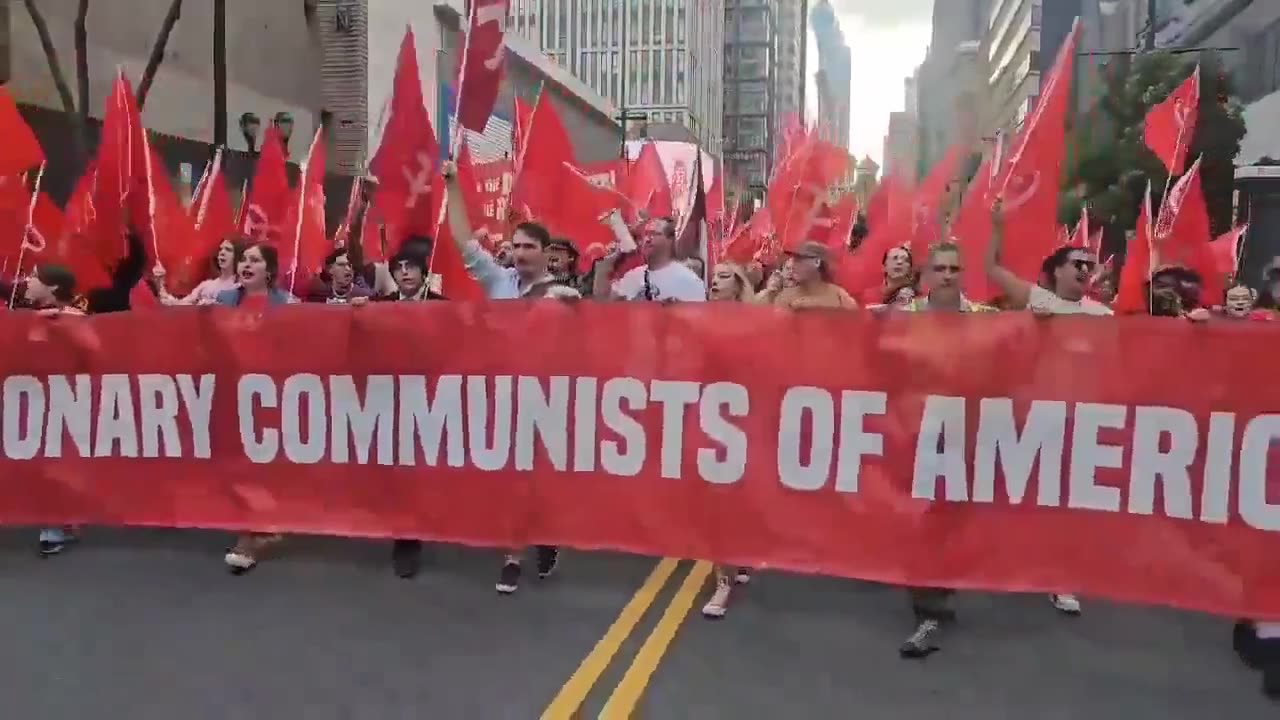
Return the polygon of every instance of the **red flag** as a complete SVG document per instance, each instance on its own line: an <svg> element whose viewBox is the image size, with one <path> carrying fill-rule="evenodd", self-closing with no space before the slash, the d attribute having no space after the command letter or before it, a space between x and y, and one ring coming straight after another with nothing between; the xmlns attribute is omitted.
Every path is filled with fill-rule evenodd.
<svg viewBox="0 0 1280 720"><path fill-rule="evenodd" d="M910 241L912 217L909 212L889 212L878 224L869 226L869 235L843 266L837 269L837 283L856 298L864 297L870 292L883 286L883 257L892 248L904 246ZM903 208L908 206L911 195L910 190L890 176L882 184L885 196L881 202L887 207ZM917 263L923 258L913 258Z"/></svg>
<svg viewBox="0 0 1280 720"><path fill-rule="evenodd" d="M825 238L819 237L813 238L823 242L835 252L846 254L853 228L857 221L858 205L857 197L851 193L844 193L829 210L831 223Z"/></svg>
<svg viewBox="0 0 1280 720"><path fill-rule="evenodd" d="M83 228L98 261L104 267L111 267L127 253L124 237L126 203L135 226L149 215L143 169L147 161L143 128L131 85L122 73L118 73L113 84L112 93L107 99L95 166L95 174L91 184L93 212L90 225Z"/></svg>
<svg viewBox="0 0 1280 720"><path fill-rule="evenodd" d="M443 176L436 175L437 190L432 197L439 203L436 208L439 227L434 235L436 239L430 259L430 272L440 276L440 292L451 300L483 300L486 296L483 287L468 273L452 233L446 213L447 194L444 189ZM468 209L478 204L475 191L475 173L466 144L462 145L456 162L458 185L462 193L464 203Z"/></svg>
<svg viewBox="0 0 1280 720"><path fill-rule="evenodd" d="M524 153L509 203L515 208L526 208L544 223L552 225L567 208L562 188L566 181L564 163L574 163L574 156L571 141L554 107L550 96L545 91L540 95L534 110Z"/></svg>
<svg viewBox="0 0 1280 720"><path fill-rule="evenodd" d="M12 96L4 86L0 86L0 138L4 139L3 146L0 150L0 176L8 176L23 172L40 165L45 161L45 155L34 133L22 117Z"/></svg>
<svg viewBox="0 0 1280 720"><path fill-rule="evenodd" d="M331 248L325 232L326 228L324 181L326 166L326 157L323 139L323 128L317 128L302 168L299 186L293 191L289 216L289 240L280 246L280 262L283 273L286 267L292 271L291 278L292 287L300 287L320 270L324 258Z"/></svg>
<svg viewBox="0 0 1280 720"><path fill-rule="evenodd" d="M1237 271L1241 241L1247 232L1249 225L1246 223L1220 236L1211 243L1216 271L1225 276L1233 276Z"/></svg>
<svg viewBox="0 0 1280 720"><path fill-rule="evenodd" d="M518 175L521 167L528 139L532 126L534 108L525 102L517 96L514 100L513 148L512 159L515 174Z"/></svg>
<svg viewBox="0 0 1280 720"><path fill-rule="evenodd" d="M944 239L942 235L944 230L942 214L950 197L950 190L964 155L964 148L959 145L952 145L945 154L933 167L925 179L916 190L911 207L911 240L910 247L913 257L917 263L923 262L930 246Z"/></svg>
<svg viewBox="0 0 1280 720"><path fill-rule="evenodd" d="M223 169L223 150L219 149L203 175L189 211L194 226L208 241L202 241L211 252L226 237L236 232L236 226L231 198L226 185Z"/></svg>
<svg viewBox="0 0 1280 720"><path fill-rule="evenodd" d="M1197 121L1200 92L1200 69L1198 65L1194 72L1163 101L1152 107L1146 116L1144 134L1145 143L1160 159L1171 174L1177 175L1183 172L1187 152L1192 140Z"/></svg>
<svg viewBox="0 0 1280 720"><path fill-rule="evenodd" d="M1057 248L1056 237L1059 177L1065 153L1064 137L1067 113L1070 107L1073 62L1080 24L1077 19L1069 36L1060 49L1053 68L1045 80L1040 97L1014 144L1006 173L997 185L1004 207L1006 244L1003 263L1006 268L1023 279L1038 282L1041 263Z"/></svg>
<svg viewBox="0 0 1280 720"><path fill-rule="evenodd" d="M495 106L501 82L505 49L504 42L506 19L508 12L508 0L471 0L469 29L467 33L459 83L460 93L457 111L457 121L461 127L482 133Z"/></svg>
<svg viewBox="0 0 1280 720"><path fill-rule="evenodd" d="M272 244L284 255L286 239L292 240L292 232L287 228L293 194L289 187L284 146L275 127L269 127L264 135L262 151L257 161L252 183L242 209L240 232L257 241Z"/></svg>
<svg viewBox="0 0 1280 720"><path fill-rule="evenodd" d="M757 260L760 253L765 247L769 238L773 233L772 225L767 207L762 207L755 212L747 222L741 225L724 245L722 255L724 259L742 265L746 265L751 262Z"/></svg>
<svg viewBox="0 0 1280 720"><path fill-rule="evenodd" d="M414 36L411 28L406 30L399 53L389 113L380 145L370 164L370 173L379 180L373 203L378 215L387 227L387 244L394 249L409 235L432 236L437 219L433 211L438 205L430 196L434 175L438 167L439 147L423 101ZM383 252L378 248L369 258L381 256Z"/></svg>
<svg viewBox="0 0 1280 720"><path fill-rule="evenodd" d="M157 261L166 270L166 288L175 295L184 296L208 275L211 259L221 238L216 241L208 241L202 233L196 232L193 220L181 203L166 174L158 169L164 167L158 154L152 148L151 173L148 204L154 207L147 222L140 225L144 232L143 243L150 253L158 249Z"/></svg>
<svg viewBox="0 0 1280 720"><path fill-rule="evenodd" d="M1197 159L1188 171L1171 189L1159 213L1154 235L1156 270L1163 266L1176 265L1196 271L1202 278L1202 299L1220 298L1225 290L1223 276L1217 271L1217 262L1210 242L1212 238L1207 208L1204 201L1201 185L1201 159Z"/></svg>
<svg viewBox="0 0 1280 720"><path fill-rule="evenodd" d="M1129 243L1124 264L1121 271L1117 295L1113 305L1114 311L1120 314L1144 314L1147 308L1146 299L1147 289L1145 285L1151 274L1152 264L1151 230L1152 226L1151 189L1148 183L1134 235Z"/></svg>
<svg viewBox="0 0 1280 720"><path fill-rule="evenodd" d="M644 142L636 160L630 164L624 183L626 197L635 208L643 210L651 217L674 216L674 206L671 189L655 142Z"/></svg>
<svg viewBox="0 0 1280 720"><path fill-rule="evenodd" d="M998 156L993 155L983 161L965 193L951 231L960 247L963 258L962 287L966 296L979 301L988 301L994 297L996 292L987 275L983 266L985 252L992 232L991 207L993 190L992 186L997 174Z"/></svg>

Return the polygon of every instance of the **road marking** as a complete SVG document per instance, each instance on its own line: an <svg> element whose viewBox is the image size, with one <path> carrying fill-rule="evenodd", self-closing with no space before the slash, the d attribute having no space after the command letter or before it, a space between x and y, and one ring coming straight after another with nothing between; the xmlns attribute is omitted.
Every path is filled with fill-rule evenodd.
<svg viewBox="0 0 1280 720"><path fill-rule="evenodd" d="M638 652L633 662L607 701L599 716L600 720L619 720L631 717L642 695L659 663L674 639L679 628L684 622L711 573L712 564L706 561L698 561L688 574L651 633Z"/></svg>
<svg viewBox="0 0 1280 720"><path fill-rule="evenodd" d="M541 715L541 720L561 720L574 717L585 700L588 694L632 632L676 569L679 560L673 558L665 558L658 562L644 582L624 607L617 618Z"/></svg>

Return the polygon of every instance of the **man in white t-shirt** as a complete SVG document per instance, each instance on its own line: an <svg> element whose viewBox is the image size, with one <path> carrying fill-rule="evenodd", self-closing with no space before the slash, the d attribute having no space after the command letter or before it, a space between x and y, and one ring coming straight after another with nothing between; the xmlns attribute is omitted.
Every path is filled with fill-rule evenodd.
<svg viewBox="0 0 1280 720"><path fill-rule="evenodd" d="M674 253L676 237L674 220L668 217L658 217L645 222L640 245L646 264L632 269L611 285L609 279L619 257L616 252L600 260L596 268L593 293L597 299L616 299L629 301L688 302L703 302L706 298L705 282L685 265L675 260Z"/></svg>
<svg viewBox="0 0 1280 720"><path fill-rule="evenodd" d="M1041 268L1041 284L1031 283L1000 265L1000 254L1002 249L1004 232L1002 207L998 200L992 210L993 228L986 259L986 270L992 281L1000 288L1009 309L1026 308L1039 315L1078 314L1097 316L1113 315L1111 308L1086 296L1088 286L1097 266L1097 257L1086 248L1067 246L1060 247L1043 261Z"/></svg>

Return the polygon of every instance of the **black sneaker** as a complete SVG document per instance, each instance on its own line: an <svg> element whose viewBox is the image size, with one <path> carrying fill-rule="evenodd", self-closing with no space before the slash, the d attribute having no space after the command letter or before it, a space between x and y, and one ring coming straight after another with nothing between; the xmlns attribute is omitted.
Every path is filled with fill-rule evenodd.
<svg viewBox="0 0 1280 720"><path fill-rule="evenodd" d="M1263 691L1264 695L1273 700L1280 701L1280 664L1271 664L1262 667L1263 683Z"/></svg>
<svg viewBox="0 0 1280 720"><path fill-rule="evenodd" d="M1244 664L1253 669L1259 669L1259 660L1257 656L1257 639L1252 622L1245 620L1241 620L1235 623L1232 634L1233 642L1233 648L1237 655Z"/></svg>
<svg viewBox="0 0 1280 720"><path fill-rule="evenodd" d="M941 630L940 622L933 619L925 619L920 622L915 631L902 645L899 651L901 656L905 658L924 658L940 649L937 640Z"/></svg>
<svg viewBox="0 0 1280 720"><path fill-rule="evenodd" d="M393 544L392 561L393 570L398 577L406 579L414 577L419 571L421 562L422 546L421 540L395 540Z"/></svg>
<svg viewBox="0 0 1280 720"><path fill-rule="evenodd" d="M500 578L495 587L498 592L502 594L509 594L513 593L518 589L520 577L522 572L520 563L509 559L504 565L500 573Z"/></svg>
<svg viewBox="0 0 1280 720"><path fill-rule="evenodd" d="M40 531L39 538L39 551L42 556L50 556L59 554L76 541L77 537L74 533L64 528L48 528Z"/></svg>
<svg viewBox="0 0 1280 720"><path fill-rule="evenodd" d="M554 573L558 565L558 558L559 554L558 547L554 546L540 545L536 547L536 564L539 579L546 579Z"/></svg>

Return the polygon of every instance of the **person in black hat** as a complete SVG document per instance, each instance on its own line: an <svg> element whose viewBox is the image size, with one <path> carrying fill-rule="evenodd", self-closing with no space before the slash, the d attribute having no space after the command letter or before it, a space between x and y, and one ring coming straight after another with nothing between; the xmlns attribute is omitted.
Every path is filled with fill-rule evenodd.
<svg viewBox="0 0 1280 720"><path fill-rule="evenodd" d="M579 278L577 272L580 254L575 244L567 238L554 238L547 246L545 251L547 256L547 271L558 283L575 288L579 288Z"/></svg>

